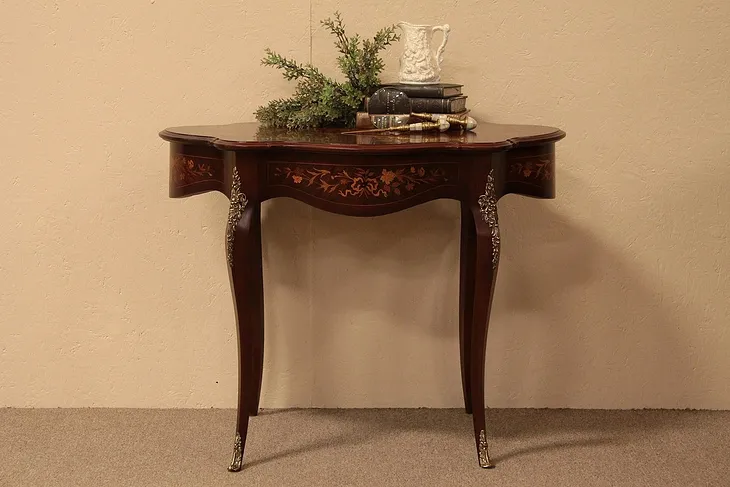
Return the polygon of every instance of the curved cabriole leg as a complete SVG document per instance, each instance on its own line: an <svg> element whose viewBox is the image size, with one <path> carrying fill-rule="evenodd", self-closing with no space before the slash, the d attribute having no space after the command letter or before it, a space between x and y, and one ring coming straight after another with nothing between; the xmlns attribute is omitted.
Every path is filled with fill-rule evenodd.
<svg viewBox="0 0 730 487"><path fill-rule="evenodd" d="M247 289L246 304L250 321L251 373L252 389L249 399L249 413L252 417L258 415L263 372L264 344L264 304L261 236L260 219L260 204L252 206L252 229L250 254L249 258L252 263L249 280L250 285Z"/></svg>
<svg viewBox="0 0 730 487"><path fill-rule="evenodd" d="M462 382L465 410L467 414L472 414L471 395L471 352L472 316L474 301L474 280L476 233L475 226L469 203L461 202L460 273L459 320L460 361L461 365Z"/></svg>
<svg viewBox="0 0 730 487"><path fill-rule="evenodd" d="M226 237L226 248L237 321L239 360L239 389L237 421L233 457L228 470L232 472L241 471L249 418L258 407L263 349L263 291L261 250L260 203L248 201L245 194L241 190L241 182L237 170L233 169L231 190L231 200Z"/></svg>
<svg viewBox="0 0 730 487"><path fill-rule="evenodd" d="M488 176L485 192L479 199L478 206L472 207L472 214L476 229L476 240L474 274L475 283L472 313L471 348L471 402L475 439L479 464L483 468L490 468L494 467L489 458L486 430L484 396L486 347L488 326L499 260L500 240L497 211L497 198L494 185L493 171Z"/></svg>

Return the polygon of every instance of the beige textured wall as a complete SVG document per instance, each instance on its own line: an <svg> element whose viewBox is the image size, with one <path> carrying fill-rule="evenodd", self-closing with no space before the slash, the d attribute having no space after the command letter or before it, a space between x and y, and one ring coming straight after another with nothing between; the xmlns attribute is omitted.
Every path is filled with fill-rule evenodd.
<svg viewBox="0 0 730 487"><path fill-rule="evenodd" d="M444 80L464 82L474 115L482 121L547 124L563 128L569 135L558 147L558 198L552 202L509 196L500 202L503 253L489 342L487 402L490 406L623 408L646 407L730 408L729 251L730 163L730 3L724 0L576 2L571 0L426 1L239 1L141 0L89 2L3 0L0 4L0 141L2 156L0 231L0 406L234 407L236 393L235 332L222 243L228 202L218 193L180 200L167 199L167 146L155 134L165 126L250 121L258 102L291 93L292 85L258 62L266 46L335 71L333 44L317 22L339 7L351 29L366 34L397 20L451 24L453 30L443 72ZM412 406L453 407L461 403L457 335L458 210L455 202L439 201L386 217L355 219L320 212L295 201L277 200L265 204L264 239L267 335L263 406L351 407ZM388 54L386 80L395 76L399 46Z"/></svg>

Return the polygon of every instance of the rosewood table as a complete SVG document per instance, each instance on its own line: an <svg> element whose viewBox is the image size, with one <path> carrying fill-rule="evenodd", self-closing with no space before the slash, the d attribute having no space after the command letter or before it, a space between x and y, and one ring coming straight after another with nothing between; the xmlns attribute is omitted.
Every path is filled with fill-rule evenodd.
<svg viewBox="0 0 730 487"><path fill-rule="evenodd" d="M513 193L540 198L555 198L555 143L566 135L562 130L538 126L481 124L475 132L389 136L383 135L342 135L339 130L288 131L264 128L252 123L226 125L168 128L159 135L171 144L170 175L170 196L174 198L219 190L230 199L225 245L237 321L239 361L238 411L233 456L229 471L241 470L249 419L258 413L262 377L264 341L264 300L261 239L261 203L274 197L290 197L326 211L353 216L374 216L395 212L439 198L450 198L461 202L461 216L459 324L461 375L466 413L472 413L477 456L480 467L491 468L486 435L484 395L485 356L488 325L500 253L497 201L505 194Z"/></svg>

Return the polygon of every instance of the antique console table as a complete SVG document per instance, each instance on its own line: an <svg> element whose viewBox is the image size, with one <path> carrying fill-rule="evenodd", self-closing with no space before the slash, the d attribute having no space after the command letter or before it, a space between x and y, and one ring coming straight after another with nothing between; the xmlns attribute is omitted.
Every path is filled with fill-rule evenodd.
<svg viewBox="0 0 730 487"><path fill-rule="evenodd" d="M355 216L374 216L395 212L439 198L450 198L461 202L460 299L459 335L462 383L466 411L473 414L474 437L479 466L492 468L488 453L485 423L484 382L487 329L500 254L497 202L501 196L512 193L541 198L553 198L555 189L555 143L566 135L556 128L536 126L481 124L475 132L395 136L373 135L343 135L336 129L290 132L245 123L232 125L167 128L159 135L171 144L170 175L170 196L175 198L219 190L230 199L225 245L237 319L239 360L238 412L233 457L229 471L241 470L249 419L258 413L263 364L264 324L260 203L275 197L290 197L326 211Z"/></svg>

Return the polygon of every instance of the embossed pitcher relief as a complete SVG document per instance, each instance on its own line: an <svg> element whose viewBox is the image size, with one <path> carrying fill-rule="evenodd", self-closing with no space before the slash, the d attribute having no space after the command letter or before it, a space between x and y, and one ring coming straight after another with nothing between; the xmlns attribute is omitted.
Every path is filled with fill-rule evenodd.
<svg viewBox="0 0 730 487"><path fill-rule="evenodd" d="M440 82L441 63L443 62L443 55L448 39L450 28L448 24L434 26L428 25L416 25L401 21L396 25L403 31L404 49L400 61L399 82L407 84L432 84ZM432 44L435 31L443 31L443 40L435 53Z"/></svg>

